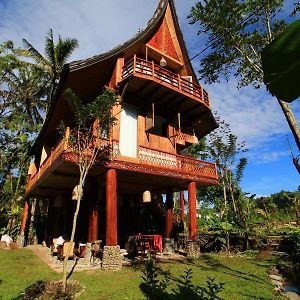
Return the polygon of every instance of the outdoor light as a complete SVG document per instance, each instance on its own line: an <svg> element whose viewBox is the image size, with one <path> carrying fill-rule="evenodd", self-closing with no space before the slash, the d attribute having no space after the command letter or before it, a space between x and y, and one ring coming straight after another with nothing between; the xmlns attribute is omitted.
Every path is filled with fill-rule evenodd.
<svg viewBox="0 0 300 300"><path fill-rule="evenodd" d="M143 194L143 203L150 203L151 201L151 195L150 191L145 191Z"/></svg>
<svg viewBox="0 0 300 300"><path fill-rule="evenodd" d="M167 62L165 58L164 59L163 55L160 61L160 66L162 67L166 67L167 66Z"/></svg>
<svg viewBox="0 0 300 300"><path fill-rule="evenodd" d="M77 201L78 199L80 189L78 184L77 186L75 186L72 192L72 200Z"/></svg>

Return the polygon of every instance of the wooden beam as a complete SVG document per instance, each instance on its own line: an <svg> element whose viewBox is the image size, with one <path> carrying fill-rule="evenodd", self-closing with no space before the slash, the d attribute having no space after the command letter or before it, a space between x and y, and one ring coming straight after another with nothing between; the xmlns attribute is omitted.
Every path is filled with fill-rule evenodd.
<svg viewBox="0 0 300 300"><path fill-rule="evenodd" d="M95 180L91 180L91 183L89 191L89 224L88 237L88 241L91 242L97 240L98 240L98 204L97 206L98 201L97 197L98 195L97 191L99 187L96 182Z"/></svg>
<svg viewBox="0 0 300 300"><path fill-rule="evenodd" d="M23 213L21 225L20 230L20 235L22 235L23 236L25 231L26 225L28 214L28 209L29 205L28 202L28 198L25 198Z"/></svg>
<svg viewBox="0 0 300 300"><path fill-rule="evenodd" d="M191 182L188 186L188 191L189 211L189 239L192 240L196 240L197 238L197 224L196 205L196 184L195 182Z"/></svg>
<svg viewBox="0 0 300 300"><path fill-rule="evenodd" d="M166 196L166 201L165 205L166 207L166 211L165 230L165 238L171 238L171 237L173 233L173 209L174 205L173 196L173 191L172 189L168 189Z"/></svg>
<svg viewBox="0 0 300 300"><path fill-rule="evenodd" d="M109 246L116 246L117 244L117 173L115 169L109 169L106 174L106 245Z"/></svg>

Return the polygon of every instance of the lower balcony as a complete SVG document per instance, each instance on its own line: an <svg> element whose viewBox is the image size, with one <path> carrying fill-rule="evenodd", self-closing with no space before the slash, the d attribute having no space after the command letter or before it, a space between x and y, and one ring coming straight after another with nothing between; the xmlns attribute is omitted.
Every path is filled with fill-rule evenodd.
<svg viewBox="0 0 300 300"><path fill-rule="evenodd" d="M94 166L92 172L93 176L97 176L103 174L106 168L114 168L120 171L127 179L130 177L135 178L142 186L147 180L147 184L151 184L151 180L156 181L158 186L174 183L183 184L189 181L194 181L199 185L214 185L218 184L218 177L216 164L203 161L175 154L172 154L142 147L139 147L137 158L132 158L120 156L119 151L119 145L117 141L113 141L111 147L111 155L110 160L103 165ZM26 195L32 194L32 191L37 187L45 185L50 189L55 189L61 186L61 189L68 186L68 188L75 186L78 179L78 168L75 163L77 158L68 146L67 141L62 140L54 149L35 173L31 175L26 188Z"/></svg>

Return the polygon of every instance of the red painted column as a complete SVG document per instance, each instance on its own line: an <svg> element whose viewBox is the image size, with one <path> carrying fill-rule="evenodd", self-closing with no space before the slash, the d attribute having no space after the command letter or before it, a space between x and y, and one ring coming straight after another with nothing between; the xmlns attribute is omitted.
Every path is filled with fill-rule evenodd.
<svg viewBox="0 0 300 300"><path fill-rule="evenodd" d="M116 170L112 169L109 169L106 174L106 245L109 246L116 246L117 244L117 174Z"/></svg>
<svg viewBox="0 0 300 300"><path fill-rule="evenodd" d="M98 240L98 209L97 202L98 202L97 195L97 191L96 193L98 187L96 183L97 182L92 181L91 183L89 197L89 221L88 240L89 242L93 241Z"/></svg>
<svg viewBox="0 0 300 300"><path fill-rule="evenodd" d="M191 182L188 186L188 191L189 211L189 236L190 240L196 240L197 238L197 229L196 202L196 184L195 182Z"/></svg>
<svg viewBox="0 0 300 300"><path fill-rule="evenodd" d="M173 230L173 209L174 205L173 196L173 192L172 190L168 190L166 196L166 201L165 205L166 209L166 214L165 233L165 238L171 238L171 237Z"/></svg>
<svg viewBox="0 0 300 300"><path fill-rule="evenodd" d="M89 213L89 225L88 240L89 242L94 241L98 239L98 212L97 208L93 207L92 208Z"/></svg>
<svg viewBox="0 0 300 300"><path fill-rule="evenodd" d="M184 222L185 215L184 212L184 204L185 200L184 199L184 191L180 191L180 221L183 222Z"/></svg>
<svg viewBox="0 0 300 300"><path fill-rule="evenodd" d="M28 203L28 199L26 197L25 200L22 219L20 230L20 235L24 235L26 225L28 214L28 209L29 207Z"/></svg>

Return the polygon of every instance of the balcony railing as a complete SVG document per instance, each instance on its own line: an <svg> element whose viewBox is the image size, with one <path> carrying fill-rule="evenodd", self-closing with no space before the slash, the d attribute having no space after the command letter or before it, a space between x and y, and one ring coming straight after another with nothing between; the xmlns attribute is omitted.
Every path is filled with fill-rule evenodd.
<svg viewBox="0 0 300 300"><path fill-rule="evenodd" d="M39 167L35 174L32 174L32 175L29 180L26 187L26 190L29 191L32 187L45 173L52 165L62 153L66 150L68 146L67 141L66 139L61 139L63 140L59 141L57 145L53 147L51 152L50 154Z"/></svg>
<svg viewBox="0 0 300 300"><path fill-rule="evenodd" d="M196 99L204 103L208 106L210 105L208 93L199 85L193 83L183 78L178 74L170 71L156 64L152 61L143 60L139 58L134 55L134 58L129 61L124 65L123 69L122 78L125 79L132 75L134 75L150 79L167 86L188 96Z"/></svg>
<svg viewBox="0 0 300 300"><path fill-rule="evenodd" d="M154 166L183 173L185 173L217 179L218 177L215 163L210 163L187 157L155 150L143 147L140 146L138 152L137 163L147 166ZM55 146L50 154L40 166L36 173L31 176L26 188L27 193L41 177L45 175L48 170L56 163L58 158L66 151L70 152L67 139L63 139ZM120 157L119 150L119 143L113 140L111 148L111 160L119 160L126 161L126 158ZM105 146L109 145L109 140L102 140Z"/></svg>
<svg viewBox="0 0 300 300"><path fill-rule="evenodd" d="M167 153L142 147L139 147L139 152L138 157L139 163L147 165L158 166L167 169L177 170L179 172L190 173L194 175L198 175L202 176L209 177L216 179L218 178L216 166L214 163L205 162L203 161L179 155Z"/></svg>

